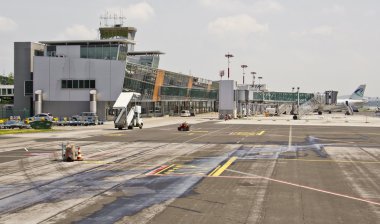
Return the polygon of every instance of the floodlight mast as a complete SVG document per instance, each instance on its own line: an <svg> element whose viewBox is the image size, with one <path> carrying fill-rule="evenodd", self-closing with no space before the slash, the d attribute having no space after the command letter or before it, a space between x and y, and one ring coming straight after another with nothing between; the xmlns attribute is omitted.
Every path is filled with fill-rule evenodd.
<svg viewBox="0 0 380 224"><path fill-rule="evenodd" d="M230 77L230 58L235 57L233 55L228 52L228 54L225 54L225 58L226 56L228 60L228 80Z"/></svg>

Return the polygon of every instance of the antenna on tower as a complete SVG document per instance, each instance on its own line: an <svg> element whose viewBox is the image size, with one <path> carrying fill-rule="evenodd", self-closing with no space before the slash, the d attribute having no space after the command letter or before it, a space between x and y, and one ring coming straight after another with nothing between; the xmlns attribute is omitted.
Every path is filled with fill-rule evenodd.
<svg viewBox="0 0 380 224"><path fill-rule="evenodd" d="M105 27L114 26L123 26L126 19L126 17L122 14L124 14L121 8L118 14L116 11L115 13L111 13L107 11L106 10L105 14L100 16L100 25L102 25L102 22ZM109 20L112 21L113 19L113 24L108 24Z"/></svg>

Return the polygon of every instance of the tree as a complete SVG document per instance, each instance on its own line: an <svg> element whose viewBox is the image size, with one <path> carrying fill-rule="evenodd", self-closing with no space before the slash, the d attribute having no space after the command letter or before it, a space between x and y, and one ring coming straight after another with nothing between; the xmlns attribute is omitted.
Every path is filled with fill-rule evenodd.
<svg viewBox="0 0 380 224"><path fill-rule="evenodd" d="M0 75L0 84L5 85L14 85L14 76L12 72L10 73L6 76L3 74L4 75Z"/></svg>

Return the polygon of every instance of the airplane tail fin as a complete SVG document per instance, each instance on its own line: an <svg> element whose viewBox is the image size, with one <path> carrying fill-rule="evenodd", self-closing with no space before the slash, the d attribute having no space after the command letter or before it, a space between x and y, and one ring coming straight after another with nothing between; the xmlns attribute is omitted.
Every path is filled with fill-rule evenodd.
<svg viewBox="0 0 380 224"><path fill-rule="evenodd" d="M363 99L366 86L366 84L362 84L364 85L361 85L354 91L350 97L350 99L359 100L359 99Z"/></svg>

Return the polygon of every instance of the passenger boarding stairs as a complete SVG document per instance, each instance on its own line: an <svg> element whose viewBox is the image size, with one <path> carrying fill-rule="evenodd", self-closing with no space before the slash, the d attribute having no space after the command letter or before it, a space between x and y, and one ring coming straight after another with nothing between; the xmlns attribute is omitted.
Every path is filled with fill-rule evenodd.
<svg viewBox="0 0 380 224"><path fill-rule="evenodd" d="M120 110L119 114L114 122L115 124L115 128L121 129L126 128L132 128L135 126L142 127L142 120L140 117L141 110L141 106L128 106L132 100L135 100L135 104L136 103L136 99L141 96L139 93L129 92L122 92L119 96L115 103L113 107L115 109L120 109Z"/></svg>
<svg viewBox="0 0 380 224"><path fill-rule="evenodd" d="M287 114L291 114L290 113L292 110L292 105L287 103L286 103L279 105L277 112L278 115L281 115L285 113Z"/></svg>
<svg viewBox="0 0 380 224"><path fill-rule="evenodd" d="M346 115L353 115L354 113L354 111L351 105L350 106L347 100L344 105L345 105L347 112L346 110Z"/></svg>
<svg viewBox="0 0 380 224"><path fill-rule="evenodd" d="M307 101L301 105L300 105L298 109L298 113L292 118L296 119L300 119L303 116L310 113L315 112L313 111L318 110L318 108L325 103L324 96L325 95L315 94L314 97Z"/></svg>

